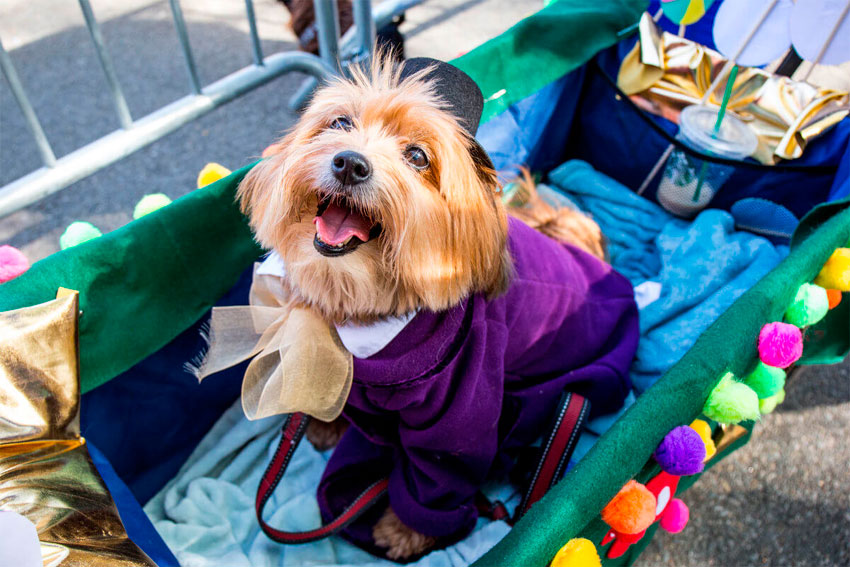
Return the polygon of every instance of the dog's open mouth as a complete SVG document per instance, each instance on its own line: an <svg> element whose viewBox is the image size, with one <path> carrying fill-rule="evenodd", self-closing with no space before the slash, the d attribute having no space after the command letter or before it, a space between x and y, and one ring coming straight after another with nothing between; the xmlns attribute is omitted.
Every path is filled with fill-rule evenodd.
<svg viewBox="0 0 850 567"><path fill-rule="evenodd" d="M316 215L313 221L316 228L316 234L314 240L314 246L320 254L331 257L344 255L354 251L357 247L380 234L381 227L366 214L344 197L325 197L320 201Z"/></svg>

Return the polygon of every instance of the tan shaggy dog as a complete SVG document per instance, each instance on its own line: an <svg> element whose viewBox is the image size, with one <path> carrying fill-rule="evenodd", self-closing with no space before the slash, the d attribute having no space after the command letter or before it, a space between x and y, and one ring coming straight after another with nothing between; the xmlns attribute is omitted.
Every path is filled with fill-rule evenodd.
<svg viewBox="0 0 850 567"><path fill-rule="evenodd" d="M512 264L507 249L507 211L501 201L499 181L488 157L440 97L425 68L402 79L401 67L378 57L369 69L353 69L351 79L335 79L319 90L293 130L277 143L271 155L252 169L240 185L238 196L262 247L278 251L286 265L288 290L295 302L315 309L329 321L367 323L390 316L399 316L417 309L444 311L475 292L497 297L511 282ZM551 233L601 256L601 237L597 225L579 213L550 214L544 207L542 221L533 203L519 215L531 224L546 225ZM388 548L390 558L405 558L420 553L435 543L433 539L409 529L389 508L372 531L377 545ZM307 438L322 449L334 445L344 430L343 421L326 425L313 419Z"/></svg>

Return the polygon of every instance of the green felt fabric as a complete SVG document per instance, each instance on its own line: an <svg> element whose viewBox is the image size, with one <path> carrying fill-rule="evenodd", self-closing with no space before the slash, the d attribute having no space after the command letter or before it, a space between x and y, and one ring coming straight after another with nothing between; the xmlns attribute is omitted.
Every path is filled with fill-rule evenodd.
<svg viewBox="0 0 850 567"><path fill-rule="evenodd" d="M693 348L651 388L644 393L595 445L581 461L542 499L536 504L501 542L474 564L478 567L512 565L545 566L564 542L581 534L591 535L598 545L604 532L598 513L627 481L636 477L649 461L653 451L665 434L676 426L688 424L700 415L706 398L719 380L728 370L742 377L757 357L757 336L764 323L781 319L798 286L811 280L835 248L843 245L850 237L850 202L843 202L814 210L803 224L791 254L778 266L730 307L697 341Z"/></svg>
<svg viewBox="0 0 850 567"><path fill-rule="evenodd" d="M586 0L558 0L540 11L524 19L507 31L452 62L469 74L479 84L485 99L482 122L501 112L514 103L530 95L583 64L599 51L614 44L619 40L618 33L635 24L648 5L648 0L610 0L593 2Z"/></svg>
<svg viewBox="0 0 850 567"><path fill-rule="evenodd" d="M0 286L0 312L45 302L55 297L58 286L79 290L82 315L80 325L81 386L84 393L109 380L164 346L181 332L193 324L235 283L239 276L261 253L234 201L234 188L251 166L247 166L221 181L177 199L172 204L101 237L54 254L36 263L25 274Z"/></svg>

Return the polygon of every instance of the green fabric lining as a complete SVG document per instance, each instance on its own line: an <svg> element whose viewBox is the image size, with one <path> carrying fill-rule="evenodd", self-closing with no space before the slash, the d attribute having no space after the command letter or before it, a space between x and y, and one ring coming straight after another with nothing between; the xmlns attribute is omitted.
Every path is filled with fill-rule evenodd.
<svg viewBox="0 0 850 567"><path fill-rule="evenodd" d="M38 304L53 299L59 286L79 290L82 315L80 325L81 387L84 393L116 376L167 344L181 332L193 324L235 284L239 276L261 253L234 201L235 187L251 166L247 166L219 182L193 192L156 211L103 236L52 255L36 263L23 275L0 286L0 312Z"/></svg>
<svg viewBox="0 0 850 567"><path fill-rule="evenodd" d="M808 231L810 221L804 221L802 229L809 232L796 239L793 253L732 305L697 341L693 348L631 407L559 483L531 509L503 540L474 564L478 567L513 565L545 566L563 544L582 533L599 535L598 513L625 483L636 476L647 464L653 451L666 433L677 426L691 423L701 412L705 400L722 375L729 370L740 377L753 362L757 352L757 336L763 324L781 319L798 286L811 280L835 248L843 245L850 236L850 210L846 201L817 207L809 216L824 223ZM820 207L830 207L826 216Z"/></svg>

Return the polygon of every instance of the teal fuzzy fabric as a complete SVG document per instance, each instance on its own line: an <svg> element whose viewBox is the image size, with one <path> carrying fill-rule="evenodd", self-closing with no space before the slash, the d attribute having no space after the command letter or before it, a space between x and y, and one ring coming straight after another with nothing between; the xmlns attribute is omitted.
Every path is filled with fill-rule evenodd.
<svg viewBox="0 0 850 567"><path fill-rule="evenodd" d="M705 210L692 221L676 219L652 202L641 197L581 160L570 160L549 173L548 180L551 186L564 194L581 209L590 214L607 237L611 265L636 285L644 281L654 281L661 285L661 297L642 309L640 314L641 338L636 358L631 369L631 378L638 393L645 391L682 357L704 331L745 292L752 287L787 255L787 247L776 247L766 239L735 229L732 215L722 210Z"/></svg>

